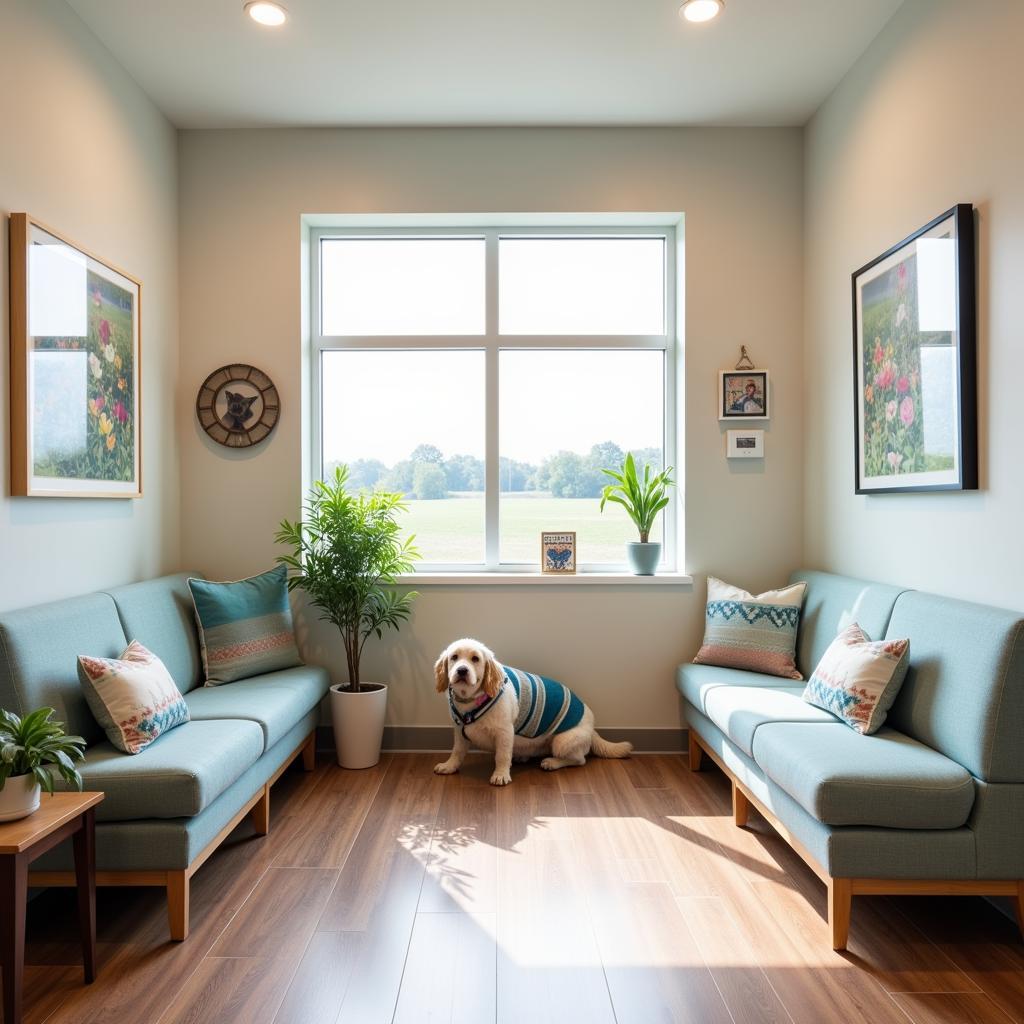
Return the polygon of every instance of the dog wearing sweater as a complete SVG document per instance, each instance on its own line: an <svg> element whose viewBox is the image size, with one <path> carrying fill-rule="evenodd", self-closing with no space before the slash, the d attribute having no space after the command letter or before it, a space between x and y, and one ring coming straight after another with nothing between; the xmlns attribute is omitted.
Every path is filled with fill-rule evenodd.
<svg viewBox="0 0 1024 1024"><path fill-rule="evenodd" d="M457 773L471 745L495 753L495 767L489 781L501 787L511 782L511 761L542 757L541 767L549 771L585 764L587 753L606 758L628 758L633 746L628 742L610 743L595 730L593 711L567 688L554 680L502 665L485 645L466 637L447 646L435 664L436 690L447 694L454 728L453 748L447 760L434 766L437 774Z"/></svg>

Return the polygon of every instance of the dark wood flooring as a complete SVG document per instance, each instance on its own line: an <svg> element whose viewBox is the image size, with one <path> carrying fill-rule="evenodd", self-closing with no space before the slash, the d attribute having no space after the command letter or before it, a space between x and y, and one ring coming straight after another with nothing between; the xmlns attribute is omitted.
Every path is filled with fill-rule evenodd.
<svg viewBox="0 0 1024 1024"><path fill-rule="evenodd" d="M658 1022L832 1024L1024 1022L1024 947L1012 922L980 898L857 898L848 953L830 950L823 885L755 813L746 831L732 825L728 784L716 769L692 775L683 756L648 756L546 774L534 765L514 766L512 786L499 790L488 786L489 762L474 754L460 775L441 778L430 771L438 755L391 755L373 769L349 773L323 761L312 775L291 769L273 789L271 834L261 839L244 823L192 880L192 935L183 945L168 941L164 900L155 889L99 891L99 977L91 987L82 986L73 891L52 889L30 903L26 1019L33 1024L391 1024L549 1024L654 1024Z"/></svg>

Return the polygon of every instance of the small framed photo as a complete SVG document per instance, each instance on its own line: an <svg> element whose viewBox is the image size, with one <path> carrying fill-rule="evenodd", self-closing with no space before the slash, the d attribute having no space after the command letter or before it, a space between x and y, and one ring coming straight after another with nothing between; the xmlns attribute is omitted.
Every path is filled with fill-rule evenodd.
<svg viewBox="0 0 1024 1024"><path fill-rule="evenodd" d="M768 420L770 416L769 403L769 372L764 369L719 371L719 420L748 419Z"/></svg>
<svg viewBox="0 0 1024 1024"><path fill-rule="evenodd" d="M727 430L727 458L748 459L764 458L764 430Z"/></svg>
<svg viewBox="0 0 1024 1024"><path fill-rule="evenodd" d="M569 532L541 532L541 568L543 574L575 574L577 565L576 552L576 534L573 530Z"/></svg>

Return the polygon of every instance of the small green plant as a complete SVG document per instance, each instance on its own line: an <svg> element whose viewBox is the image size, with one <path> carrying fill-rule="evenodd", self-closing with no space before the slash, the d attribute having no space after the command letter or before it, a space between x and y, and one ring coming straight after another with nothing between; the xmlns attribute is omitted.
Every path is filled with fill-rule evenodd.
<svg viewBox="0 0 1024 1024"><path fill-rule="evenodd" d="M65 734L63 723L50 720L55 712L53 708L45 707L32 712L23 719L10 711L0 710L0 791L4 788L7 778L31 774L48 794L54 793L54 770L68 783L81 791L83 781L73 762L83 760L85 743L83 737Z"/></svg>
<svg viewBox="0 0 1024 1024"><path fill-rule="evenodd" d="M627 454L619 471L603 468L602 472L617 482L603 486L600 507L601 512L609 500L624 507L636 526L642 543L647 543L658 513L668 505L667 489L675 483L670 477L674 467L668 467L660 473L652 474L651 464L645 463L642 479L638 477L632 453Z"/></svg>
<svg viewBox="0 0 1024 1024"><path fill-rule="evenodd" d="M410 572L419 556L411 536L402 540L397 515L406 509L400 494L386 492L354 493L347 488L348 470L344 465L337 467L332 480L315 482L303 511L303 520L282 522L275 541L291 548L291 553L277 559L289 569L289 589L301 588L322 612L321 618L339 628L346 653L350 691L360 690L360 660L365 643L372 634L381 639L384 629L398 629L409 617L416 592L398 592L392 587L398 575Z"/></svg>

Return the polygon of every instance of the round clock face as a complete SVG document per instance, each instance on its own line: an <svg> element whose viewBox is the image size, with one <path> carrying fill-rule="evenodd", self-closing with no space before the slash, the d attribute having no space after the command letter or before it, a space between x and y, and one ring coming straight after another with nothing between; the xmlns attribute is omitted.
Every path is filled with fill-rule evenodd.
<svg viewBox="0 0 1024 1024"><path fill-rule="evenodd" d="M280 402L276 388L268 376L260 370L248 364L232 364L217 369L207 377L199 391L196 403L197 416L202 427L214 441L231 448L244 448L258 444L267 438L276 424L280 413Z"/></svg>

